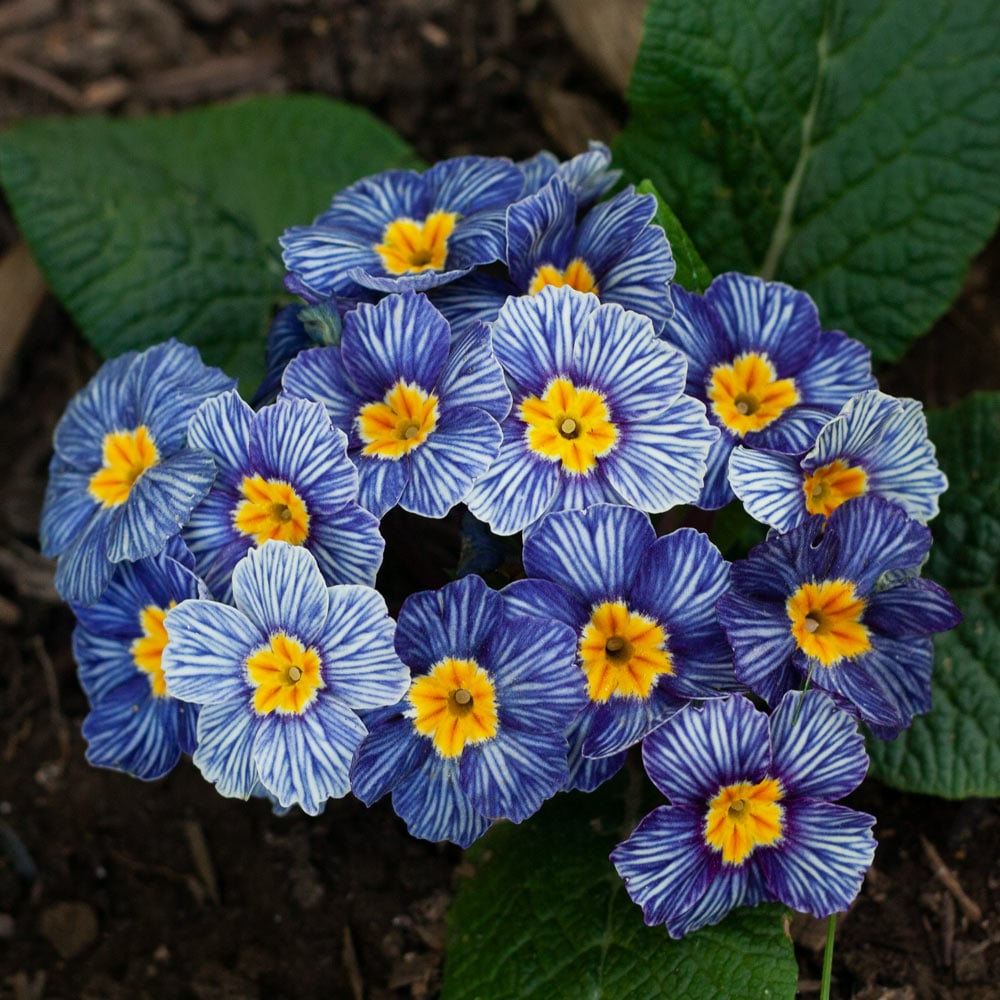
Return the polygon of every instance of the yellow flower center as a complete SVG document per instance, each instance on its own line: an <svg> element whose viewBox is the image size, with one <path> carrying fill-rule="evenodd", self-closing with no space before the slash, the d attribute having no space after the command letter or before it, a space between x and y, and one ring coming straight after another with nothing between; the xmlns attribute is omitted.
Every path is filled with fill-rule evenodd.
<svg viewBox="0 0 1000 1000"><path fill-rule="evenodd" d="M297 494L290 484L277 480L266 480L259 476L243 478L241 489L245 498L234 511L234 524L239 531L254 538L259 545L268 540L279 540L295 545L301 545L308 536L309 516L304 502Z"/></svg>
<svg viewBox="0 0 1000 1000"><path fill-rule="evenodd" d="M723 863L740 864L759 846L769 846L782 837L782 808L778 803L782 795L780 785L776 779L767 778L756 784L743 782L723 787L710 803L705 828L705 839L708 845L722 852Z"/></svg>
<svg viewBox="0 0 1000 1000"><path fill-rule="evenodd" d="M791 623L791 631L800 649L808 656L817 659L825 668L868 651L871 647L868 630L861 620L866 600L857 596L853 582L837 579L818 583L806 582L787 601L786 610Z"/></svg>
<svg viewBox="0 0 1000 1000"><path fill-rule="evenodd" d="M361 410L357 418L359 433L365 444L362 454L387 459L396 460L423 442L435 429L437 422L437 397L424 391L416 386L400 381L387 392L383 402L367 404Z"/></svg>
<svg viewBox="0 0 1000 1000"><path fill-rule="evenodd" d="M139 612L139 624L143 634L132 642L131 649L132 657L137 668L148 674L153 697L164 697L168 694L162 667L162 656L168 640L168 636L164 623L167 611L176 605L176 601L171 601L167 608L161 608L151 605L144 608Z"/></svg>
<svg viewBox="0 0 1000 1000"><path fill-rule="evenodd" d="M527 440L531 449L549 459L561 461L565 471L576 474L587 474L597 465L597 460L610 452L618 437L617 427L609 420L609 411L603 398L596 390L576 388L568 379L556 378L548 387L542 397L529 396L520 405L520 418L528 425Z"/></svg>
<svg viewBox="0 0 1000 1000"><path fill-rule="evenodd" d="M109 508L125 503L134 484L146 470L157 464L159 460L159 453L146 425L141 425L132 431L109 432L103 439L103 467L91 477L88 488L91 495L105 507Z"/></svg>
<svg viewBox="0 0 1000 1000"><path fill-rule="evenodd" d="M408 697L415 712L413 723L418 732L431 738L438 753L445 757L458 757L467 743L478 743L493 737L497 731L498 721L493 686L486 673L474 661L446 658L434 666L429 673L416 679L411 686Z"/></svg>
<svg viewBox="0 0 1000 1000"><path fill-rule="evenodd" d="M748 353L736 358L731 365L719 365L712 369L708 394L715 413L728 429L739 436L761 430L798 402L800 398L793 379L777 379L773 365L763 355Z"/></svg>
<svg viewBox="0 0 1000 1000"><path fill-rule="evenodd" d="M320 673L320 659L312 647L305 647L294 638L280 632L271 637L270 644L250 655L245 662L251 680L256 687L254 695L254 710L260 714L268 714L274 711L285 714L299 714L315 699L317 690L326 687Z"/></svg>
<svg viewBox="0 0 1000 1000"><path fill-rule="evenodd" d="M382 236L383 242L374 247L387 271L392 274L418 273L428 270L444 270L447 253L447 244L459 213L438 211L430 214L421 222L408 218L397 219L387 225Z"/></svg>
<svg viewBox="0 0 1000 1000"><path fill-rule="evenodd" d="M603 603L596 607L583 631L579 647L582 668L588 678L588 694L592 701L601 702L617 697L647 698L659 676L672 674L674 670L671 658L666 648L667 637L662 627L646 616L629 610L621 601Z"/></svg>
<svg viewBox="0 0 1000 1000"><path fill-rule="evenodd" d="M806 507L810 514L821 514L828 517L835 509L848 500L861 496L865 493L867 477L862 467L850 466L840 458L832 462L817 469L805 478L803 485Z"/></svg>
<svg viewBox="0 0 1000 1000"><path fill-rule="evenodd" d="M561 287L567 286L581 292L589 292L597 294L597 286L593 275L586 263L580 258L574 258L563 271L550 264L540 265L536 270L529 286L529 294L534 295L547 286Z"/></svg>

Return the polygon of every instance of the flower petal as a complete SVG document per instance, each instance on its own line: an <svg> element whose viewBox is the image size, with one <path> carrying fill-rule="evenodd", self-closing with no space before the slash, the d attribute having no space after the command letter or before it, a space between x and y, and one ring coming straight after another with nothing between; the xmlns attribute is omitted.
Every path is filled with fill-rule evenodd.
<svg viewBox="0 0 1000 1000"><path fill-rule="evenodd" d="M253 715L249 697L207 705L200 710L197 731L198 744L192 759L206 780L215 785L218 792L225 797L248 800L257 781L257 771L253 761L253 747L257 730L257 718Z"/></svg>
<svg viewBox="0 0 1000 1000"><path fill-rule="evenodd" d="M410 778L396 787L392 794L392 805L397 814L405 821L408 831L412 836L432 841L448 840L466 848L489 828L492 821L477 811L459 784L456 766L431 754L421 767L411 774Z"/></svg>

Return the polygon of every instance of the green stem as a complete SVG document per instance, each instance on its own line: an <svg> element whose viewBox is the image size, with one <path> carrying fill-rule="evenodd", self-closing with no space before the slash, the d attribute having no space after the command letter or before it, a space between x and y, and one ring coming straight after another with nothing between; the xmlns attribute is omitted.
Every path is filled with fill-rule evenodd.
<svg viewBox="0 0 1000 1000"><path fill-rule="evenodd" d="M823 961L820 994L820 1000L830 1000L831 992L832 968L836 922L836 915L834 912L828 919L827 933Z"/></svg>

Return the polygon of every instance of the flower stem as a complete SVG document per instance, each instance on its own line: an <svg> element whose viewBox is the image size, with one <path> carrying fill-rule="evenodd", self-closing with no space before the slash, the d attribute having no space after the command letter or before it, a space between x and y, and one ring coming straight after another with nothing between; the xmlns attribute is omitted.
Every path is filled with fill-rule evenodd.
<svg viewBox="0 0 1000 1000"><path fill-rule="evenodd" d="M820 1000L830 1000L835 931L836 927L836 912L828 917L827 933L823 961L820 994Z"/></svg>

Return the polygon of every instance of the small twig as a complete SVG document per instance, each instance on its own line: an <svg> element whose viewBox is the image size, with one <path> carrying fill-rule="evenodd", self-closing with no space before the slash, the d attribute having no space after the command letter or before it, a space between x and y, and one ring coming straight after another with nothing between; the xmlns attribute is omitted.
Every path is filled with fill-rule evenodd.
<svg viewBox="0 0 1000 1000"><path fill-rule="evenodd" d="M345 924L343 937L342 962L347 975L354 1000L363 1000L364 995L363 982L351 931L349 926Z"/></svg>
<svg viewBox="0 0 1000 1000"><path fill-rule="evenodd" d="M194 820L186 820L183 824L189 847L197 871L211 902L217 905L220 903L220 896L214 867L208 847L200 824Z"/></svg>
<svg viewBox="0 0 1000 1000"><path fill-rule="evenodd" d="M952 895L965 916L970 922L978 924L983 918L982 910L964 891L955 875L946 865L936 849L925 836L921 834L920 839L926 856L935 875Z"/></svg>
<svg viewBox="0 0 1000 1000"><path fill-rule="evenodd" d="M108 851L112 858L135 872L156 875L171 881L182 883L187 887L197 904L203 904L205 900L206 889L199 879L192 875L177 872L167 866L150 864L139 861L116 849L112 848Z"/></svg>
<svg viewBox="0 0 1000 1000"><path fill-rule="evenodd" d="M7 76L22 81L50 95L74 110L82 110L84 103L81 95L72 87L51 73L8 54L0 53L0 75Z"/></svg>
<svg viewBox="0 0 1000 1000"><path fill-rule="evenodd" d="M68 727L61 708L57 675L53 664L46 650L41 636L35 634L31 641L37 658L42 667L48 697L50 705L50 717L60 752L60 760L64 761L69 758L70 742Z"/></svg>

